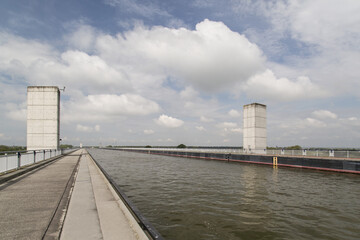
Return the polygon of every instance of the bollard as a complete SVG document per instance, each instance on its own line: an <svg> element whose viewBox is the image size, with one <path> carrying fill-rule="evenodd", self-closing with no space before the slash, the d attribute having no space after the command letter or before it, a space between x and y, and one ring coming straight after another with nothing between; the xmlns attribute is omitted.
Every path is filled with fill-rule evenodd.
<svg viewBox="0 0 360 240"><path fill-rule="evenodd" d="M36 151L34 149L33 153L34 159L34 164L36 161Z"/></svg>
<svg viewBox="0 0 360 240"><path fill-rule="evenodd" d="M274 167L278 165L278 158L277 157L273 157L273 165Z"/></svg>
<svg viewBox="0 0 360 240"><path fill-rule="evenodd" d="M19 152L17 152L18 158L17 169L19 169L21 165L21 153Z"/></svg>
<svg viewBox="0 0 360 240"><path fill-rule="evenodd" d="M43 160L45 160L45 152L47 151L43 150Z"/></svg>
<svg viewBox="0 0 360 240"><path fill-rule="evenodd" d="M6 163L5 174L8 170L8 156L7 155L9 154L5 153L6 159Z"/></svg>

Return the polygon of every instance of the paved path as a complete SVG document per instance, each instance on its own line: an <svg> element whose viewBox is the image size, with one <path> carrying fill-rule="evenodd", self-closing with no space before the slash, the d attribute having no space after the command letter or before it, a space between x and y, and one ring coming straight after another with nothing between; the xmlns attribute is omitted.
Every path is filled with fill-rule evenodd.
<svg viewBox="0 0 360 240"><path fill-rule="evenodd" d="M31 171L19 177L15 178L0 185L0 239L65 239L127 239L131 240L140 239L148 239L128 210L97 166L89 156L86 151L82 149L60 159Z"/></svg>
<svg viewBox="0 0 360 240"><path fill-rule="evenodd" d="M6 182L0 185L0 239L40 239L48 235L50 239L51 233L46 230L50 229L55 232L59 230L61 216L55 214L60 203L79 158L79 150L77 152L28 173L22 176ZM55 225L51 224L53 219L56 221Z"/></svg>
<svg viewBox="0 0 360 240"><path fill-rule="evenodd" d="M61 239L124 239L128 240L143 239L148 239L145 235L121 201L113 191L110 185L101 172L87 154L83 154L81 158L78 174L76 178L74 189L71 198L62 233L61 234Z"/></svg>

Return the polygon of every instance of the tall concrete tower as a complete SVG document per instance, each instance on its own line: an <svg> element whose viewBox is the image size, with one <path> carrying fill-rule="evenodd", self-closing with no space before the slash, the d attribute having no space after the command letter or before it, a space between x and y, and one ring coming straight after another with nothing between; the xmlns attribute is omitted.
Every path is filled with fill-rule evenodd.
<svg viewBox="0 0 360 240"><path fill-rule="evenodd" d="M250 153L266 153L267 141L266 118L266 105L261 104L257 103L251 103L253 104L244 105L243 110L243 125L244 123L243 132L243 147L245 152Z"/></svg>
<svg viewBox="0 0 360 240"><path fill-rule="evenodd" d="M60 104L60 92L58 87L52 86L29 86L27 89L27 150L54 149L59 149Z"/></svg>

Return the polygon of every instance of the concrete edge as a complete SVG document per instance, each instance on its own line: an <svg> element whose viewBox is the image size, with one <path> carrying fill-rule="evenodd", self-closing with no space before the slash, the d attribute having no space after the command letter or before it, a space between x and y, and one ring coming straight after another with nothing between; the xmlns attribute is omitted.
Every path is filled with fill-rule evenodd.
<svg viewBox="0 0 360 240"><path fill-rule="evenodd" d="M68 180L65 188L54 212L52 215L51 220L44 234L42 239L50 240L51 239L60 239L61 234L70 201L71 197L78 171L81 157L80 153L77 162L71 175ZM75 152L70 152L73 153Z"/></svg>
<svg viewBox="0 0 360 240"><path fill-rule="evenodd" d="M91 155L86 151L87 152L90 159L94 164L97 170L112 194L118 205L120 209L123 213L129 222L131 227L133 230L136 235L137 233L137 239L144 240L148 240L150 239L140 226L139 224L123 201L119 196L115 189L114 189L112 185L99 167Z"/></svg>

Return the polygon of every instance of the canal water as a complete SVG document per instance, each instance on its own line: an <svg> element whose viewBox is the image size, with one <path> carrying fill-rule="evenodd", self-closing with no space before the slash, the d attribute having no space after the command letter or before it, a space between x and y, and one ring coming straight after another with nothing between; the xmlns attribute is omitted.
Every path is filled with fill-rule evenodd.
<svg viewBox="0 0 360 240"><path fill-rule="evenodd" d="M358 175L286 168L275 168L267 166L239 163L171 157L138 153L96 149L88 149L91 154L112 177L142 213L154 226L165 239L197 240L206 239L332 239L360 239L360 176Z"/></svg>

